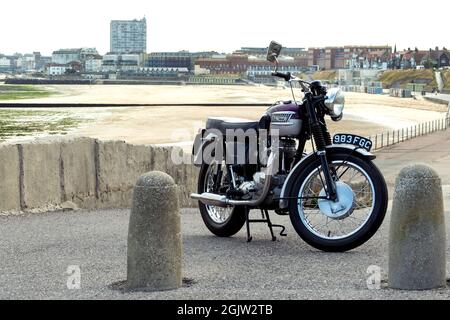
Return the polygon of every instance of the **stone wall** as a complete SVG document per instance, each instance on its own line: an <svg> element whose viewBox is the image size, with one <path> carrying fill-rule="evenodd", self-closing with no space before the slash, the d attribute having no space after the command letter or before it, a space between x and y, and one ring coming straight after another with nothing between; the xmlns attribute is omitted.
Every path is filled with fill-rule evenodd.
<svg viewBox="0 0 450 320"><path fill-rule="evenodd" d="M87 209L102 208L130 208L133 188L139 176L143 173L155 170L166 172L174 178L179 187L180 204L186 208L197 205L189 199L189 194L196 190L198 169L188 164L174 164L171 158L172 151L182 154L182 150L175 147L162 147L138 145L133 145L120 141L101 141L89 138L75 138L62 140L40 140L33 142L13 145L0 143L0 212L34 212L52 210L60 208L62 204L68 201L75 203L78 207Z"/></svg>

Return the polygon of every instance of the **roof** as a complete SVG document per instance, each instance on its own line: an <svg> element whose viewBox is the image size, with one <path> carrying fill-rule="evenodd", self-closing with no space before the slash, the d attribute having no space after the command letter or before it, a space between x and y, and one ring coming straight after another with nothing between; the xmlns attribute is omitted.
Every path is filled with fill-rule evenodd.
<svg viewBox="0 0 450 320"><path fill-rule="evenodd" d="M61 49L53 52L53 54L79 54L81 51L81 49L79 48L75 49Z"/></svg>
<svg viewBox="0 0 450 320"><path fill-rule="evenodd" d="M189 70L187 68L183 67L179 68L163 67L145 67L147 68L142 68L143 71L156 72L189 72Z"/></svg>
<svg viewBox="0 0 450 320"><path fill-rule="evenodd" d="M87 56L86 54L86 59L90 60L88 59L96 60L94 59L100 60L104 58L102 56L97 54L98 55L94 54L88 54Z"/></svg>
<svg viewBox="0 0 450 320"><path fill-rule="evenodd" d="M48 63L47 65L46 63L46 67L64 67L69 68L69 66L65 64L52 63Z"/></svg>

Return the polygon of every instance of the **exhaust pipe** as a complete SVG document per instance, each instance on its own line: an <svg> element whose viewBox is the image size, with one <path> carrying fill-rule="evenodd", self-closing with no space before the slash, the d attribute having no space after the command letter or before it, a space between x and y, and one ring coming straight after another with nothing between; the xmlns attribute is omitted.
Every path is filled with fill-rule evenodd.
<svg viewBox="0 0 450 320"><path fill-rule="evenodd" d="M206 205L216 206L221 207L227 207L229 199L225 196L211 193L205 193L199 194L193 193L189 196L193 199L201 202Z"/></svg>
<svg viewBox="0 0 450 320"><path fill-rule="evenodd" d="M263 189L263 191L260 196L256 199L252 200L234 200L230 199L223 195L219 195L211 193L206 193L198 194L194 193L190 195L192 199L197 200L201 202L206 205L216 206L220 207L237 206L257 206L261 204L265 199L269 191L272 178L272 176L267 176Z"/></svg>

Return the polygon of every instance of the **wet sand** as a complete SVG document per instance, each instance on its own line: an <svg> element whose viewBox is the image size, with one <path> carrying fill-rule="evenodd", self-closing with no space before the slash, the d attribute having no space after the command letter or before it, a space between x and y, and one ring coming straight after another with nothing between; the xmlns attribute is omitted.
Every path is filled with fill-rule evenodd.
<svg viewBox="0 0 450 320"><path fill-rule="evenodd" d="M236 117L258 120L265 111L267 107L131 107L127 108L100 108L60 109L71 113L76 116L92 120L68 132L70 136L85 136L108 140L123 140L130 143L141 144L168 144L189 145L198 129L203 126L209 116ZM60 103L204 103L210 102L257 103L265 103L269 105L275 101L293 99L289 89L260 86L178 86L116 85L64 86L44 86L59 93L55 96L39 99L21 100L20 103L33 102ZM440 118L441 118L447 107L422 100L395 98L383 95L373 95L357 93L346 93L346 106L344 112L344 119L340 122L328 122L331 133L345 132L368 136L392 129L397 129ZM301 98L300 93L296 99Z"/></svg>

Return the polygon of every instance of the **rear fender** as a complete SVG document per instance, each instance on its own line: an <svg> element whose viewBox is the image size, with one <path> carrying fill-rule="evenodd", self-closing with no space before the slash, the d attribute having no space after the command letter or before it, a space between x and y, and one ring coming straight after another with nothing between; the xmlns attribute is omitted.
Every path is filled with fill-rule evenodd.
<svg viewBox="0 0 450 320"><path fill-rule="evenodd" d="M317 155L315 153L311 153L301 160L290 172L283 186L280 196L280 200L279 204L280 208L284 209L288 207L289 200L284 198L288 198L291 193L291 190L298 175L302 172L304 167L316 160ZM353 145L341 144L334 144L336 145L327 146L326 149L327 155L338 154L336 153L343 154L354 155L365 159L374 160L376 156L362 148Z"/></svg>
<svg viewBox="0 0 450 320"><path fill-rule="evenodd" d="M221 137L221 133L219 130L211 129L205 130L207 129L202 129L202 131L196 135L193 146L192 153L194 160L194 166L199 167L203 164L203 151L206 145L211 142L215 141Z"/></svg>

